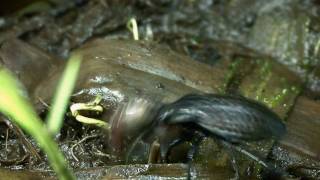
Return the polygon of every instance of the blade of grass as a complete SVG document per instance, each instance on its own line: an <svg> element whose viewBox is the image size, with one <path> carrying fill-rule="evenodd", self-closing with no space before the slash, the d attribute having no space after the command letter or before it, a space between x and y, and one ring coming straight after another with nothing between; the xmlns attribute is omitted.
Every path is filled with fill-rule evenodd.
<svg viewBox="0 0 320 180"><path fill-rule="evenodd" d="M66 68L63 73L62 78L59 82L58 86L53 99L52 108L49 113L47 120L47 126L50 132L54 134L57 134L60 130L62 126L64 118L63 118L72 92L75 84L78 72L80 68L82 58L78 55L73 55L68 61Z"/></svg>
<svg viewBox="0 0 320 180"><path fill-rule="evenodd" d="M32 106L22 94L18 87L18 83L8 70L0 69L0 111L7 116L20 127L24 129L28 133L38 142L40 147L45 151L48 157L50 163L52 167L55 171L60 179L64 180L68 180L75 179L72 173L68 168L63 156L59 149L57 145L53 140L50 134L47 130L45 126L37 115Z"/></svg>

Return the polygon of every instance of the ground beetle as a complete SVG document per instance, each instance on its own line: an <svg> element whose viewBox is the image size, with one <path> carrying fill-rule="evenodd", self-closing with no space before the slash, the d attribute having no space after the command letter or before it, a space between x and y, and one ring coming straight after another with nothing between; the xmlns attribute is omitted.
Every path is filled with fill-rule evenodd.
<svg viewBox="0 0 320 180"><path fill-rule="evenodd" d="M192 159L196 149L203 137L213 137L228 145L232 145L243 142L260 140L273 137L278 138L286 132L286 126L279 117L266 106L258 102L242 97L225 95L207 94L191 94L185 96L170 104L163 105L153 119L152 127L140 135L136 142L152 132L162 132L158 130L154 130L167 126L180 126L185 129L183 135L177 139L169 143L169 146L162 146L160 141L160 149L161 159L167 159L168 153L173 146L185 141L191 141L194 148L191 149L188 155L189 160ZM250 156L252 155L246 151L239 150L242 152ZM189 167L189 179L190 177L190 165Z"/></svg>

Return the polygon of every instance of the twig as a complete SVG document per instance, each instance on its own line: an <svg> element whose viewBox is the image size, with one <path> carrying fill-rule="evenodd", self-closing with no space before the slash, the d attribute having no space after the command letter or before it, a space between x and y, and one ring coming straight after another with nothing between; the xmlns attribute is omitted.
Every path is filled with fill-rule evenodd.
<svg viewBox="0 0 320 180"><path fill-rule="evenodd" d="M88 139L98 137L98 135L90 135L92 136L87 136L82 139L71 147L71 155L78 163L79 159L74 155L74 148L79 145L83 142L87 140Z"/></svg>
<svg viewBox="0 0 320 180"><path fill-rule="evenodd" d="M34 147L29 141L26 137L22 130L18 127L15 125L10 121L6 119L4 119L5 124L7 125L9 129L13 130L17 135L22 144L29 150L33 157L34 157L38 160L41 160L41 158L37 151Z"/></svg>
<svg viewBox="0 0 320 180"><path fill-rule="evenodd" d="M97 151L93 153L98 156L102 156L106 157L110 159L110 158L114 158L116 157L110 154L103 153L103 152L97 149L94 149Z"/></svg>
<svg viewBox="0 0 320 180"><path fill-rule="evenodd" d="M5 148L7 152L8 140L9 132L9 128L7 128L6 135L5 144Z"/></svg>

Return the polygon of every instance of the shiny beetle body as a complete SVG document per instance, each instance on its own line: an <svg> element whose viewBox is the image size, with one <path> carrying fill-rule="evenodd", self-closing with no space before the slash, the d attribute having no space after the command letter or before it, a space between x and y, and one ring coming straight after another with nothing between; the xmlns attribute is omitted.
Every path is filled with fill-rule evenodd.
<svg viewBox="0 0 320 180"><path fill-rule="evenodd" d="M234 143L245 141L251 141L264 139L272 137L280 137L285 133L286 127L279 117L265 106L257 102L245 98L221 95L212 95L214 94L200 95L192 94L185 96L173 103L163 106L159 112L156 120L158 124L177 125L186 125L194 130L198 130L209 136L215 136L226 141Z"/></svg>
<svg viewBox="0 0 320 180"><path fill-rule="evenodd" d="M286 131L286 126L279 117L266 106L255 101L242 97L238 97L225 95L207 94L202 95L194 94L185 95L173 103L163 105L155 116L151 127L146 130L138 137L129 151L129 156L137 141L151 133L155 133L159 137L160 143L160 155L162 161L167 161L170 149L182 142L187 141L192 142L192 147L188 154L188 162L191 162L199 144L204 137L213 137L223 141L222 144L239 150L239 148L231 145L243 142L252 141L256 141L269 138L280 138ZM181 127L179 137L167 140L166 138L173 127ZM240 151L268 168L273 168L249 152L241 149ZM235 164L234 166L237 180L239 178L239 174ZM189 165L188 180L191 177Z"/></svg>
<svg viewBox="0 0 320 180"><path fill-rule="evenodd" d="M192 141L197 144L200 142L203 137L214 137L227 143L233 144L250 141L255 141L274 137L276 139L282 136L286 131L286 126L278 116L267 107L255 101L242 97L238 97L225 95L207 94L202 95L194 94L190 94L184 96L173 103L162 105L157 114L153 115L152 125L138 136L128 153L129 156L136 143L142 138L150 136L150 134L155 134L159 137L161 146L160 149L160 153L162 161L167 160L168 153L172 147L184 141ZM179 136L172 139L165 139L169 135L168 131L171 132L170 127L181 127L178 134Z"/></svg>

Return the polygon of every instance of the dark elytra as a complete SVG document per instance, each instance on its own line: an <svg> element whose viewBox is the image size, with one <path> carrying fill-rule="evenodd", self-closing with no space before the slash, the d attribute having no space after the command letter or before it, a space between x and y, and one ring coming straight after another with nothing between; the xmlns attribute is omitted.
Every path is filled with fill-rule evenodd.
<svg viewBox="0 0 320 180"><path fill-rule="evenodd" d="M189 163L188 178L191 179L190 164L203 137L214 137L224 142L221 143L231 147L230 144L240 143L246 141L255 141L273 137L278 138L285 134L286 130L286 126L279 117L266 106L255 101L242 97L238 97L226 95L208 94L201 95L197 94L190 94L184 96L176 101L162 106L159 110L153 121L152 127L142 133L136 140L131 148L128 152L129 156L137 141L154 131L160 138L160 151L161 161L164 162L168 160L169 151L178 144L185 141L192 141L192 147L189 151L187 159ZM170 140L161 140L161 136L166 136L168 129L164 128L166 126L180 126L185 130L182 130L180 136ZM235 178L239 178L238 170L234 164L236 174ZM248 153L251 158L256 155ZM261 161L258 157L254 157L257 161ZM267 168L272 168L263 162Z"/></svg>
<svg viewBox="0 0 320 180"><path fill-rule="evenodd" d="M152 128L150 128L140 135L133 145L140 139L148 135L152 132L156 132L158 136L163 136L166 134L165 130L159 130L160 129L166 126L180 126L184 128L184 131L183 135L161 147L161 156L162 160L167 159L168 151L180 141L192 140L196 135L215 137L221 140L232 143L238 143L246 141L255 141L273 137L278 138L285 134L286 130L286 126L279 117L266 106L258 102L242 97L238 97L226 95L208 94L198 95L200 94L190 94L184 96L176 101L162 106L159 110L153 121ZM131 154L131 149L128 153ZM156 127L158 130L154 130Z"/></svg>
<svg viewBox="0 0 320 180"><path fill-rule="evenodd" d="M225 95L207 94L203 95L191 94L183 97L173 103L163 106L160 110L156 121L160 124L167 124L188 125L195 130L199 130L210 136L211 135L217 136L227 141L232 142L251 141L264 139L272 137L278 138L284 134L287 129L281 119L264 105L255 101L242 97L238 97Z"/></svg>

